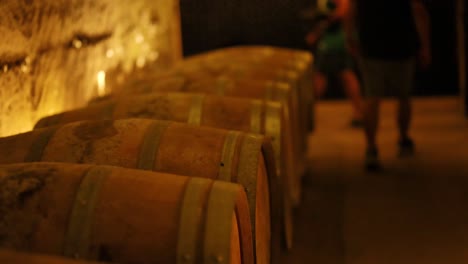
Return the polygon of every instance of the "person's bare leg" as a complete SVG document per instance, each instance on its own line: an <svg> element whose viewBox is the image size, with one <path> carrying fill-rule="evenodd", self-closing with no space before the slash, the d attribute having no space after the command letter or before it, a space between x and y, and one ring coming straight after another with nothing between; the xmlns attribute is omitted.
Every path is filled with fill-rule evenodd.
<svg viewBox="0 0 468 264"><path fill-rule="evenodd" d="M399 100L398 109L398 118L397 122L398 122L400 136L400 140L402 140L409 139L409 135L408 133L410 125L412 115L411 114L411 104L409 96L404 98L400 98Z"/></svg>
<svg viewBox="0 0 468 264"><path fill-rule="evenodd" d="M380 97L369 97L365 99L364 108L364 119L365 131L367 146L367 150L377 150L376 138L378 127L379 122L380 102Z"/></svg>
<svg viewBox="0 0 468 264"><path fill-rule="evenodd" d="M377 145L377 133L379 121L380 99L379 97L369 97L365 99L364 108L364 118L366 141L367 141L366 156L365 166L367 171L378 171L382 168L379 161L379 157Z"/></svg>
<svg viewBox="0 0 468 264"><path fill-rule="evenodd" d="M399 130L399 153L400 157L411 156L414 152L414 143L410 137L409 132L412 117L411 96L411 92L413 88L414 78L414 62L411 58L410 60L399 62L401 63L396 64L394 71L394 78L391 84L394 88L394 90L399 90L398 103L398 107L397 122Z"/></svg>
<svg viewBox="0 0 468 264"><path fill-rule="evenodd" d="M320 99L321 99L324 94L326 90L327 84L327 79L325 75L323 73L319 72L315 72L314 77L314 90L315 98L319 100Z"/></svg>
<svg viewBox="0 0 468 264"><path fill-rule="evenodd" d="M353 120L362 120L363 116L363 101L361 95L361 86L359 81L354 71L350 70L345 70L340 73L343 86L348 97L351 101L353 109Z"/></svg>
<svg viewBox="0 0 468 264"><path fill-rule="evenodd" d="M361 66L363 75L365 95L363 112L364 116L364 126L366 142L365 167L367 171L373 172L380 171L381 168L377 144L377 136L379 121L380 105L381 97L384 93L386 82L386 66L383 61L379 61L363 59L361 62Z"/></svg>
<svg viewBox="0 0 468 264"><path fill-rule="evenodd" d="M409 130L412 116L411 111L411 102L410 97L399 97L398 116L398 124L400 137L398 142L399 148L399 157L405 157L410 156L414 154L414 144L412 140L409 135Z"/></svg>

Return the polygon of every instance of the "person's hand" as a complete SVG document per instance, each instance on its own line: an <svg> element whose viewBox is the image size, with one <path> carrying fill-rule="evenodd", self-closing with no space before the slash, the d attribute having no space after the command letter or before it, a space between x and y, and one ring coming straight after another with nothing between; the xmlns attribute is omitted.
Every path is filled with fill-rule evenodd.
<svg viewBox="0 0 468 264"><path fill-rule="evenodd" d="M426 70L430 65L432 60L431 51L429 47L425 46L423 46L419 51L418 57L418 61L420 66L423 70Z"/></svg>

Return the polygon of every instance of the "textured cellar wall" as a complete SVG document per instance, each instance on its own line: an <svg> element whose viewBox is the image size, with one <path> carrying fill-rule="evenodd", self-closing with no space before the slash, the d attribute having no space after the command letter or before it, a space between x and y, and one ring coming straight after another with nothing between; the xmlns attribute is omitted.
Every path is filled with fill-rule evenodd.
<svg viewBox="0 0 468 264"><path fill-rule="evenodd" d="M111 89L110 84L117 78L123 78L135 68L151 63L162 69L169 66L181 57L180 22L178 0L2 0L0 7L0 77L0 136L6 136L30 130L36 121L43 116L82 106L92 97L108 93Z"/></svg>

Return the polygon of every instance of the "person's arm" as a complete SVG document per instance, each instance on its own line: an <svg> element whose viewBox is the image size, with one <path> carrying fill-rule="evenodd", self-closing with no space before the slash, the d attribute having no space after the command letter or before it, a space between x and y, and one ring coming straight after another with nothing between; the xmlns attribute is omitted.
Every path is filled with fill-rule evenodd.
<svg viewBox="0 0 468 264"><path fill-rule="evenodd" d="M314 45L323 34L326 30L329 27L330 23L328 20L324 20L319 22L318 23L314 28L313 30L309 32L306 36L306 40L307 44L312 45L310 46Z"/></svg>
<svg viewBox="0 0 468 264"><path fill-rule="evenodd" d="M345 43L349 53L353 55L357 55L359 52L359 46L356 37L356 18L357 12L355 0L349 0L349 4L348 9L344 17L343 24L345 35L345 39L346 43Z"/></svg>
<svg viewBox="0 0 468 264"><path fill-rule="evenodd" d="M427 68L431 62L431 56L430 33L430 17L423 3L419 0L412 0L412 9L419 38L421 46L419 52L419 61L422 67Z"/></svg>

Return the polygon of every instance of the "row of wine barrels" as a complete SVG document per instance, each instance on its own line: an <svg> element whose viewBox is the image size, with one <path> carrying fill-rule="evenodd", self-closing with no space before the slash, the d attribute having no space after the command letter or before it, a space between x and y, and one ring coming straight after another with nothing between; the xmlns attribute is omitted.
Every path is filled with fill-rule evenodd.
<svg viewBox="0 0 468 264"><path fill-rule="evenodd" d="M271 137L278 173L281 177L281 182L285 187L284 204L284 225L286 244L290 249L292 242L292 205L297 204L300 178L295 169L294 159L296 160L293 146L290 121L286 111L281 104L275 102L217 96L201 94L177 93L154 93L143 96L124 97L93 104L87 107L43 118L36 124L36 128L43 128L49 126L84 120L96 120L134 118L143 118L174 121L219 128L263 134Z"/></svg>
<svg viewBox="0 0 468 264"><path fill-rule="evenodd" d="M179 176L140 170L135 170L106 166L53 163L24 163L0 166L0 247L10 249L50 255L60 255L72 258L119 263L228 263L251 264L255 263L253 251L252 234L247 198L241 185L207 179Z"/></svg>
<svg viewBox="0 0 468 264"><path fill-rule="evenodd" d="M312 58L310 53L284 49L275 49L264 47L240 47L222 49L194 56L183 61L171 69L163 73L157 73L153 70L149 70L134 78L119 89L134 92L143 90L138 86L150 87L151 90L156 91L167 85L157 85L161 82L167 84L169 79L181 79L177 88L180 92L188 83L192 84L211 79L225 78L237 80L264 80L287 83L291 88L291 93L294 101L292 107L297 107L293 110L295 122L295 131L299 142L298 147L301 155L305 156L309 128L313 127L312 98ZM304 159L298 167L303 174L305 170ZM225 86L218 83L216 90L223 90ZM207 85L205 81L203 86L212 90L213 84Z"/></svg>
<svg viewBox="0 0 468 264"><path fill-rule="evenodd" d="M6 250L2 249L4 250L0 250L0 263L7 264L96 264L100 262L77 261L65 258L53 256L49 256L20 252L10 250Z"/></svg>
<svg viewBox="0 0 468 264"><path fill-rule="evenodd" d="M278 263L283 222L287 243L291 240L292 231L289 227L292 204L299 202L300 181L304 166L306 130L304 119L304 87L310 64L306 57L293 50L280 49L272 50L252 46L221 50L191 58L163 73L148 71L114 90L116 99L40 120L35 131L0 139L0 164L27 163L0 167L0 217L0 247L93 260L123 263L153 263L157 254L160 263ZM163 224L152 226L147 224L165 211L178 218L159 219ZM237 202L243 194L243 221L239 221ZM151 94L155 92L199 92L212 95L174 94ZM189 179L175 186L167 179L179 177ZM212 94L261 99L253 100L216 97ZM165 239L158 239L158 250L148 246L160 235L160 231ZM130 174L120 170L131 170L100 165L109 165L137 169ZM132 194L140 188L139 184L147 186L133 200ZM154 188L142 178L155 178ZM71 180L68 172L75 171L84 168ZM223 191L227 185L234 186L238 191ZM219 222L213 221L220 210L223 214ZM112 231L120 225L127 227L117 232ZM42 236L47 236L43 244L37 243ZM157 119L131 119L115 120L130 117ZM138 212L127 218L124 212ZM70 163L95 164L91 165L70 165ZM62 123L94 119L62 125ZM170 121L186 122L190 124L175 123ZM75 167L71 169L61 169L67 166ZM59 230L54 226L58 222Z"/></svg>
<svg viewBox="0 0 468 264"><path fill-rule="evenodd" d="M286 84L291 88L292 104L293 110L298 119L298 128L297 132L300 139L304 138L303 123L302 106L299 104L301 99L300 92L298 88L300 80L298 73L290 69L257 65L247 62L238 61L237 64L226 59L221 63L209 62L211 63L189 63L181 62L181 64L162 73L157 73L149 71L141 76L132 78L129 82L125 83L120 90L128 90L132 92L141 89L135 88L135 82L146 83L151 82L156 84L160 82L176 78L182 80L184 86L195 84L196 85L200 82L206 84L205 80L216 80L215 86L212 85L202 89L210 88L219 94L226 94L225 90L229 89L228 85L233 81L225 81L225 80L244 81L260 81L270 83L279 83ZM268 95L264 93L255 98L263 98ZM151 87L153 91L158 89L158 85ZM251 90L246 87L240 85L240 89Z"/></svg>
<svg viewBox="0 0 468 264"><path fill-rule="evenodd" d="M290 83L297 91L299 106L299 110L301 129L305 132L312 130L314 125L313 112L313 91L312 86L313 58L310 52L292 49L263 46L236 46L234 47L224 48L210 51L187 58L179 64L176 68L186 68L192 70L197 67L201 67L209 72L216 73L216 72L225 74L230 72L237 73L237 77L243 72L242 76L245 76L245 71L251 72L254 77L261 78L258 72L252 69L259 69L271 71L272 69L290 73L283 74L282 80Z"/></svg>
<svg viewBox="0 0 468 264"><path fill-rule="evenodd" d="M276 172L272 147L267 138L257 135L172 122L141 119L126 119L122 120L85 121L47 128L0 139L0 164L23 162L33 162L40 161L110 165L169 173L188 176L208 178L239 183L245 187L250 206L257 258L257 263L270 263L270 248L276 254L281 246L281 228L282 210L281 191Z"/></svg>
<svg viewBox="0 0 468 264"><path fill-rule="evenodd" d="M161 91L169 86L177 86L171 91L184 91L187 83L192 84L205 80L223 78L238 80L266 80L276 82L285 82L291 87L293 99L293 119L299 119L293 122L296 134L300 144L296 145L305 157L307 142L307 132L312 130L314 125L312 77L313 69L313 58L310 52L292 49L264 46L236 46L207 52L187 58L174 67L162 73L150 68L133 74L132 78L118 88L113 88L116 92L137 93L142 90L139 86L144 86L146 91L149 87L152 91ZM206 86L209 90L220 90L222 95L225 85L221 82L217 82L223 84L213 86L222 88L212 88L212 85ZM305 170L304 157L297 167L303 174ZM203 92L201 91L189 90L193 92Z"/></svg>
<svg viewBox="0 0 468 264"><path fill-rule="evenodd" d="M295 157L291 159L296 163L295 170L302 176L305 172L305 163L307 147L307 122L312 119L308 116L311 110L309 94L312 89L310 84L311 58L309 52L297 52L285 49L274 49L262 47L238 47L234 48L222 49L196 56L185 60L171 70L157 74L151 70L141 76L137 77L123 85L118 92L121 96L158 91L169 91L211 93L215 93L223 95L262 98L272 93L271 84L280 81L286 82L288 89L287 95L277 100L289 105L290 119L292 119ZM301 194L301 178L297 177L292 195L292 202L295 206L299 205ZM262 80L259 88L255 88L258 79ZM265 89L265 80L269 87ZM250 91L259 91L260 93Z"/></svg>

